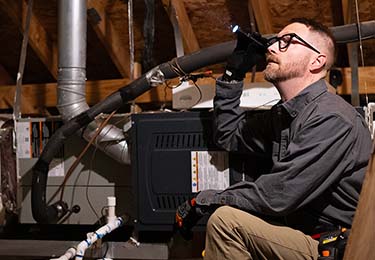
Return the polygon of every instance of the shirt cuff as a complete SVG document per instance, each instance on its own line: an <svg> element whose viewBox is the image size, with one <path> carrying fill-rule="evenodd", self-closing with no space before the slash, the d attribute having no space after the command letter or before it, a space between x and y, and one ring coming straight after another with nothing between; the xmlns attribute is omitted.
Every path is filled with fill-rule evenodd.
<svg viewBox="0 0 375 260"><path fill-rule="evenodd" d="M221 97L227 98L231 98L239 96L241 96L243 88L243 81L237 81L233 80L229 82L225 81L223 81L222 82L221 77L216 80L216 96Z"/></svg>

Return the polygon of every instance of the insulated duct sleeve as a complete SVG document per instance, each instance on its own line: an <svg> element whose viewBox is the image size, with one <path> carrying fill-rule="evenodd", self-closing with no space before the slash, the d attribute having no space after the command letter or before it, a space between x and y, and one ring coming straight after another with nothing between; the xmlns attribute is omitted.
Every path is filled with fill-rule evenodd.
<svg viewBox="0 0 375 260"><path fill-rule="evenodd" d="M173 68L173 64L178 64L179 68L186 73L192 72L200 68L219 63L224 62L233 50L235 45L235 41L230 41L200 50L194 53L177 58L169 62L164 63L154 68L150 71L142 75L141 77L115 92L105 99L84 112L76 116L71 119L53 134L51 138L43 150L41 155L32 170L33 177L32 192L32 206L33 216L36 221L40 223L54 223L58 220L61 208L64 208L64 202L59 202L49 206L46 205L46 187L48 171L48 166L55 155L66 139L95 119L95 117L101 113L109 113L119 108L128 102L136 98L145 92L152 88L153 83L152 79L160 77L162 74L164 79L170 79L179 76ZM335 33L343 40L348 39L353 39L359 36L353 34L352 28L357 25L350 25L346 27L339 26ZM375 21L370 21L368 26L362 26L362 34L370 36L375 34ZM349 30L352 33L343 35L345 30Z"/></svg>
<svg viewBox="0 0 375 260"><path fill-rule="evenodd" d="M350 24L341 26L337 26L333 27L330 28L334 37L339 44L346 43L356 42L359 41L359 28L361 28L361 36L362 40L366 40L368 39L375 38L375 20L373 21L372 21L361 22L359 27L358 24Z"/></svg>

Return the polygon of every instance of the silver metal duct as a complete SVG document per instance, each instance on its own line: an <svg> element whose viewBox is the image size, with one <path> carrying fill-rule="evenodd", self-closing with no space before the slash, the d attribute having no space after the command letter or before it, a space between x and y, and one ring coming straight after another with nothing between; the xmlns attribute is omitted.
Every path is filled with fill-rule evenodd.
<svg viewBox="0 0 375 260"><path fill-rule="evenodd" d="M86 29L87 23L86 12L87 14L86 4L86 0L60 0L58 3L58 44L59 48L58 57L58 68L57 107L65 123L66 122L90 108L86 102L85 84L86 78L86 38L87 34ZM101 132L97 138L96 146L110 156L121 163L128 164L130 163L129 149L122 130L112 125L107 125ZM100 122L100 118L89 124L85 131L83 136L87 141L91 139Z"/></svg>

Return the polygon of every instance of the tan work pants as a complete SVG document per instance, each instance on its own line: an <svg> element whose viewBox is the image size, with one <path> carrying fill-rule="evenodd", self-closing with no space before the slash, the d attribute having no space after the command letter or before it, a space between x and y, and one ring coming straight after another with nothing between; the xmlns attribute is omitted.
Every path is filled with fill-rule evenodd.
<svg viewBox="0 0 375 260"><path fill-rule="evenodd" d="M288 260L312 259L316 260L318 257L318 242L315 240L299 231L283 226L277 226L269 224L261 219L243 211L228 206L224 206L217 209L210 218L207 224L205 251L205 260L209 260L232 259L237 260L250 259L275 260L279 259Z"/></svg>

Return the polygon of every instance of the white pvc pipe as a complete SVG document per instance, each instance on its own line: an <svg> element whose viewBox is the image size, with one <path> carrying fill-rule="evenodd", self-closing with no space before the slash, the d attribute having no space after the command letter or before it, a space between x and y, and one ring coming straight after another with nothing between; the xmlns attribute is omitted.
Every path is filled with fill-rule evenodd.
<svg viewBox="0 0 375 260"><path fill-rule="evenodd" d="M93 233L89 233L88 236L89 237L78 244L77 249L75 260L79 260L83 259L86 249L88 248L99 239L100 239L106 235L122 225L123 223L123 219L119 216L116 220L111 222L100 228L96 231Z"/></svg>
<svg viewBox="0 0 375 260"><path fill-rule="evenodd" d="M87 234L87 239L86 239L82 241L78 244L77 248L72 247L67 250L64 255L63 255L58 258L52 258L49 260L68 260L74 257L75 255L75 260L79 260L83 259L86 250L99 239L103 238L103 237L119 227L123 224L123 220L120 216L113 221L110 222L104 226L100 227L99 229L92 233Z"/></svg>
<svg viewBox="0 0 375 260"><path fill-rule="evenodd" d="M107 197L108 214L107 215L107 223L109 223L115 220L116 220L115 208L116 204L116 197Z"/></svg>

